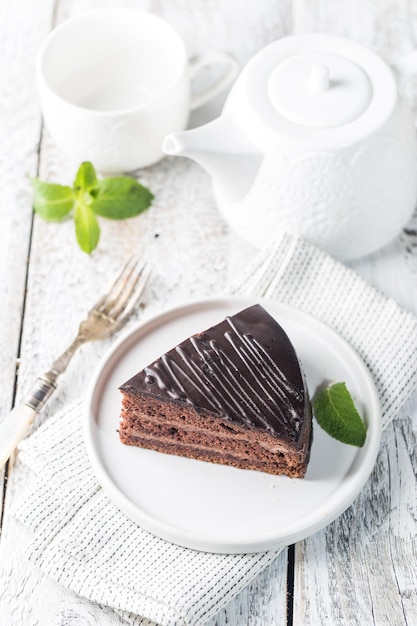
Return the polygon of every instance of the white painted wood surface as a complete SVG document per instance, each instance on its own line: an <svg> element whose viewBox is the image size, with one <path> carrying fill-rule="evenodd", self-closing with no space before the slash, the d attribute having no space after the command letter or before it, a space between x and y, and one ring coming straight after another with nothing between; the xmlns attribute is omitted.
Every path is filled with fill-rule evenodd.
<svg viewBox="0 0 417 626"><path fill-rule="evenodd" d="M241 262L241 252L216 211L208 176L194 163L172 158L137 173L139 179L154 191L156 198L151 211L128 222L114 223L101 220L102 236L98 250L90 257L78 250L71 221L52 225L32 216L30 187L27 176L38 174L45 180L70 183L78 164L71 163L55 146L42 127L35 82L35 56L41 42L52 26L75 14L102 6L121 5L140 7L162 15L180 31L191 55L209 48L231 49L242 65L259 49L277 37L292 33L319 31L345 35L374 47L390 63L417 46L417 0L395 0L335 2L331 0L135 0L128 1L66 0L0 0L0 415L4 415L36 377L71 340L83 315L107 284L122 260L135 250L152 259L157 274L145 294L146 314L150 315L164 306L222 289ZM295 546L293 613L287 623L287 556L285 552L244 591L209 625L263 626L382 625L417 625L417 493L416 488L417 400L413 399L384 435L377 466L367 486L352 507L330 527ZM27 533L9 514L25 477L11 462L6 483L0 553L0 625L119 625L127 623L109 608L92 605L55 584L26 562ZM401 305L417 314L417 216L390 247L352 266L383 291L395 297ZM80 394L110 342L82 347L39 422ZM222 103L222 98L194 115L190 123L196 124L215 115ZM417 77L402 87L410 104L417 112Z"/></svg>

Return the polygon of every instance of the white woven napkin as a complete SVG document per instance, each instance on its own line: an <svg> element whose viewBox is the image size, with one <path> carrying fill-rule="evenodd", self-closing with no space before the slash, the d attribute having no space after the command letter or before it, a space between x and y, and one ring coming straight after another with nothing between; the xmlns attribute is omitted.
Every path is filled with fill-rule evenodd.
<svg viewBox="0 0 417 626"><path fill-rule="evenodd" d="M146 624L148 618L164 626L204 625L279 554L280 550L248 555L223 555L203 553L179 547L154 537L126 518L106 497L92 473L84 446L81 427L82 404L78 403L48 421L20 446L19 461L28 465L31 477L21 497L14 515L33 531L30 559L48 575L78 594L117 610L130 624ZM285 236L276 244L256 257L233 292L242 294L279 300L315 316L331 326L356 349L372 373L381 398L384 427L388 424L417 387L417 320L398 306L393 300L381 294L353 272L312 246L290 236Z"/></svg>

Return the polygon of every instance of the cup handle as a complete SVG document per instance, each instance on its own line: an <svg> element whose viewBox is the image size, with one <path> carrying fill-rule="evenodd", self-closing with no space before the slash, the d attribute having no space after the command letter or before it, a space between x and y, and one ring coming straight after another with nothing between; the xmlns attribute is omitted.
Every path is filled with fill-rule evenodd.
<svg viewBox="0 0 417 626"><path fill-rule="evenodd" d="M236 60L229 53L219 51L193 57L189 62L189 67L190 79L192 80L200 70L213 64L223 64L225 67L223 74L210 86L198 92L191 97L190 109L193 110L201 106L213 98L231 84L238 74L239 66Z"/></svg>

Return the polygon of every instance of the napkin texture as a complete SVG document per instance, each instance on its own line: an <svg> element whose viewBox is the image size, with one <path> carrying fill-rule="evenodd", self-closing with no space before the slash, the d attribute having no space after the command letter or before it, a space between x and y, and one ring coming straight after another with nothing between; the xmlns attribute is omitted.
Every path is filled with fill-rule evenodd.
<svg viewBox="0 0 417 626"><path fill-rule="evenodd" d="M247 555L223 555L203 553L173 545L150 534L132 522L111 503L100 487L92 471L83 442L82 425L83 402L77 402L49 420L20 445L19 461L30 467L29 478L14 515L34 533L29 558L47 574L76 593L117 610L130 624L148 624L152 620L163 626L203 626L279 554L280 550ZM400 308L396 302L379 292L351 270L312 246L292 236L284 235L277 243L256 255L232 292L240 295L268 298L282 302L313 315L338 332L359 354L371 372L380 396L384 428L390 422L417 387L417 321L414 316Z"/></svg>

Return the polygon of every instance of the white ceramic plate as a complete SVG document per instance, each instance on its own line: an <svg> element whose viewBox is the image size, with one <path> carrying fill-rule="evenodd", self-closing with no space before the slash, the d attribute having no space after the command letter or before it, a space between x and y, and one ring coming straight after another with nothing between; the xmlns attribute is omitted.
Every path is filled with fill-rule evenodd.
<svg viewBox="0 0 417 626"><path fill-rule="evenodd" d="M362 449L340 443L330 437L315 423L310 463L305 479L292 479L172 456L121 444L117 432L121 403L120 385L158 356L192 334L212 325L256 302L242 298L226 298L201 301L170 310L138 326L119 340L100 365L90 387L87 404L86 444L97 478L114 503L133 520L155 535L186 547L212 552L233 553L262 551L287 545L302 539L324 527L342 513L354 500L370 475L378 452L381 429L379 401L371 376L361 360L346 342L322 323L292 308L268 301L257 300L282 326L288 334L303 364L311 395L322 381L345 381L367 425L366 443Z"/></svg>

